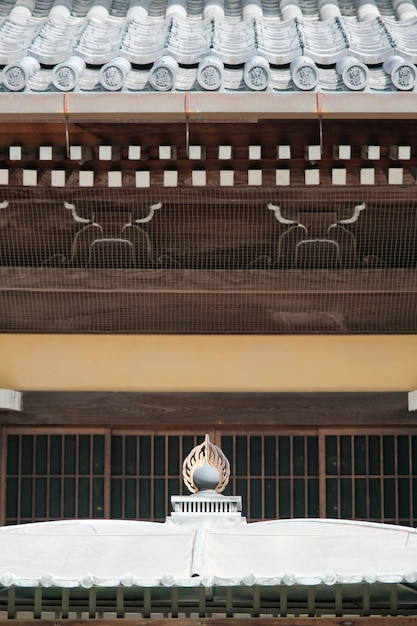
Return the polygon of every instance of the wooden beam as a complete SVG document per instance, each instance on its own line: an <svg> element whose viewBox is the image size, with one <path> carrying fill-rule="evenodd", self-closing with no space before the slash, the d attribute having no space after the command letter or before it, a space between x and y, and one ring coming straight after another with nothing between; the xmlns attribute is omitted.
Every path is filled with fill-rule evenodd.
<svg viewBox="0 0 417 626"><path fill-rule="evenodd" d="M417 288L414 270L288 270L274 271L252 270L211 271L195 270L107 270L3 268L1 272L0 301L0 328L3 332L178 333L267 333L278 334L319 332L344 334L353 333L417 332Z"/></svg>
<svg viewBox="0 0 417 626"><path fill-rule="evenodd" d="M205 432L205 428L250 432L259 428L274 430L301 428L372 428L381 429L417 426L417 414L408 412L406 392L320 393L191 393L79 392L39 392L25 391L23 395L23 411L19 413L6 412L0 413L0 423L4 425L59 427L92 427L141 428L153 431L159 430L182 429Z"/></svg>
<svg viewBox="0 0 417 626"><path fill-rule="evenodd" d="M301 618L297 617L261 618L231 618L227 619L205 618L175 619L176 626L228 626L232 625L237 626L318 626L324 622L328 626L417 626L417 616L406 616L392 617L388 616L366 617L349 616L343 617L307 617ZM5 619L0 622L6 626L48 626L52 623L56 626L113 626L118 623L122 626L172 626L173 618L125 619L58 619Z"/></svg>

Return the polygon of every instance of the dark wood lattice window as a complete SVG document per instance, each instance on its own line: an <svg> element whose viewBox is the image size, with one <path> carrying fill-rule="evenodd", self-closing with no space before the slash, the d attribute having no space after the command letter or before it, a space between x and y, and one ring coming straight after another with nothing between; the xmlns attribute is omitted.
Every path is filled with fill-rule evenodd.
<svg viewBox="0 0 417 626"><path fill-rule="evenodd" d="M252 433L211 432L211 437L223 449L231 464L231 481L226 492L242 496L244 514L249 521L280 518L313 517L350 518L417 526L417 432L359 430L352 433L321 429L306 431L258 432L254 429ZM10 524L78 517L163 520L170 510L169 496L183 493L181 474L183 460L194 445L202 440L202 435L188 432L176 433L137 432L107 429L75 430L4 428L3 439L1 498L2 523Z"/></svg>

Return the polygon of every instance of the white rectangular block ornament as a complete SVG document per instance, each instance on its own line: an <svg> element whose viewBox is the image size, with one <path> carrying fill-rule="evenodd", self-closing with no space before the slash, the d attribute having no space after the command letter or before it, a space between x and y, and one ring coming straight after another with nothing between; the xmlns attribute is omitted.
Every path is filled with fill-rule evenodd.
<svg viewBox="0 0 417 626"><path fill-rule="evenodd" d="M140 160L141 158L141 146L134 145L130 145L128 149L128 159L131 160Z"/></svg>
<svg viewBox="0 0 417 626"><path fill-rule="evenodd" d="M164 172L164 176L163 183L164 187L177 187L178 185L178 171L169 170Z"/></svg>
<svg viewBox="0 0 417 626"><path fill-rule="evenodd" d="M135 183L137 188L146 188L150 187L150 171L136 171L135 178Z"/></svg>
<svg viewBox="0 0 417 626"><path fill-rule="evenodd" d="M7 169L0 169L0 185L8 185L9 183L9 170Z"/></svg>
<svg viewBox="0 0 417 626"><path fill-rule="evenodd" d="M411 146L396 146L392 145L389 149L389 155L390 159L395 160L411 160Z"/></svg>
<svg viewBox="0 0 417 626"><path fill-rule="evenodd" d="M290 170L286 170L278 169L280 170L276 170L276 185L279 186L289 186L290 184Z"/></svg>
<svg viewBox="0 0 417 626"><path fill-rule="evenodd" d="M79 171L79 186L82 187L93 187L94 183L94 172L92 171Z"/></svg>
<svg viewBox="0 0 417 626"><path fill-rule="evenodd" d="M375 169L373 168L362 168L360 171L360 184L367 185L374 185L375 183Z"/></svg>
<svg viewBox="0 0 417 626"><path fill-rule="evenodd" d="M332 171L332 184L335 185L346 185L347 175L347 170L344 168L333 168Z"/></svg>
<svg viewBox="0 0 417 626"><path fill-rule="evenodd" d="M391 185L402 185L403 183L403 168L388 168L388 183Z"/></svg>
<svg viewBox="0 0 417 626"><path fill-rule="evenodd" d="M54 187L65 187L66 179L66 174L65 170L52 170L51 173L51 186Z"/></svg>
<svg viewBox="0 0 417 626"><path fill-rule="evenodd" d="M195 186L206 186L206 171L202 170L195 170L193 171L192 172L192 185Z"/></svg>
<svg viewBox="0 0 417 626"><path fill-rule="evenodd" d="M42 160L51 161L53 157L53 151L52 146L41 146L39 149L39 160Z"/></svg>
<svg viewBox="0 0 417 626"><path fill-rule="evenodd" d="M248 170L248 185L251 186L261 186L262 184L262 170Z"/></svg>
<svg viewBox="0 0 417 626"><path fill-rule="evenodd" d="M250 145L249 148L249 159L252 160L259 160L261 157L261 146L257 145Z"/></svg>
<svg viewBox="0 0 417 626"><path fill-rule="evenodd" d="M25 170L27 169L23 170L23 177L22 182L23 186L36 186L37 184L37 170Z"/></svg>
<svg viewBox="0 0 417 626"><path fill-rule="evenodd" d="M347 160L351 159L351 146L349 145L335 145L337 146L333 146L333 158L339 160Z"/></svg>
<svg viewBox="0 0 417 626"><path fill-rule="evenodd" d="M282 160L289 160L291 157L291 149L290 145L281 145L277 146L277 159Z"/></svg>
<svg viewBox="0 0 417 626"><path fill-rule="evenodd" d="M108 174L108 187L122 187L122 172L120 171L109 171Z"/></svg>
<svg viewBox="0 0 417 626"><path fill-rule="evenodd" d="M221 160L230 160L232 157L232 146L228 145L223 145L219 146L218 158Z"/></svg>
<svg viewBox="0 0 417 626"><path fill-rule="evenodd" d="M320 183L320 170L318 169L307 169L309 170L305 170L305 184L308 185L319 185Z"/></svg>
<svg viewBox="0 0 417 626"><path fill-rule="evenodd" d="M220 173L220 186L233 186L234 184L234 171L232 170L221 170Z"/></svg>

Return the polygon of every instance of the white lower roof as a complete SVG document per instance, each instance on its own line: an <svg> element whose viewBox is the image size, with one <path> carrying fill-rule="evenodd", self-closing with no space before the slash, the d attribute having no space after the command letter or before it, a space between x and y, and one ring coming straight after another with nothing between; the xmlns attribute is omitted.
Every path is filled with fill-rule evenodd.
<svg viewBox="0 0 417 626"><path fill-rule="evenodd" d="M417 533L413 528L372 523L338 520L295 519L236 525L183 525L111 520L76 520L38 523L0 528L0 584L6 587L13 585L28 587L39 586L78 587L132 585L153 587L160 586L266 585L297 584L307 585L369 582L397 583L417 581Z"/></svg>

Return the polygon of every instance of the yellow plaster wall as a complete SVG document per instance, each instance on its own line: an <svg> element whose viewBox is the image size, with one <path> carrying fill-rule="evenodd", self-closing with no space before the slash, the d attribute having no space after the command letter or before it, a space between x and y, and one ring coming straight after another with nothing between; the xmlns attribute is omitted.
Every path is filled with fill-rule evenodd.
<svg viewBox="0 0 417 626"><path fill-rule="evenodd" d="M417 336L179 336L155 336L31 335L5 335L0 335L0 387L24 390L99 390L132 391L332 391L409 390L417 388Z"/></svg>

